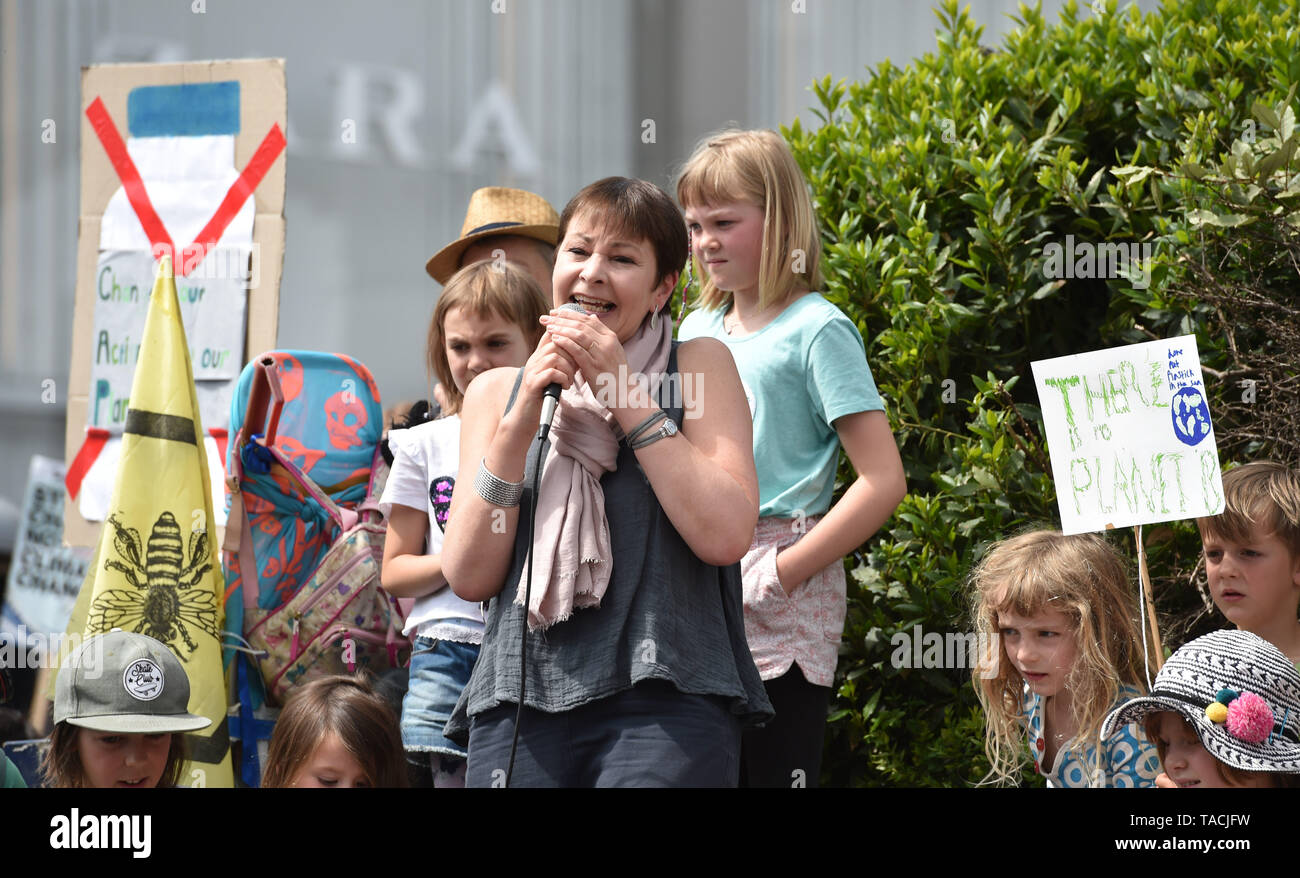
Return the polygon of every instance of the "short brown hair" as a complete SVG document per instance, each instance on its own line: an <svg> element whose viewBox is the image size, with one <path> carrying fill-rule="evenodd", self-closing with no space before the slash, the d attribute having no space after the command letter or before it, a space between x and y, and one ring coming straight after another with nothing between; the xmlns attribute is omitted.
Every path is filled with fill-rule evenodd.
<svg viewBox="0 0 1300 878"><path fill-rule="evenodd" d="M535 347L544 329L538 320L551 309L537 283L526 270L508 262L488 259L473 263L459 270L449 279L437 301L428 331L427 348L427 365L444 389L448 403L444 414L457 414L463 401L463 394L455 385L445 347L445 321L447 313L459 306L480 317L495 315L517 325L530 346Z"/></svg>
<svg viewBox="0 0 1300 878"><path fill-rule="evenodd" d="M45 786L57 788L86 788L88 784L79 753L79 736L81 732L98 733L93 730L62 721L55 725L50 737L50 744L43 758L40 769ZM182 768L187 756L183 733L172 733L166 764L157 786L161 788L173 788L179 786Z"/></svg>
<svg viewBox="0 0 1300 878"><path fill-rule="evenodd" d="M1291 788L1300 788L1300 775L1281 772L1260 772L1246 771L1226 764L1214 757L1215 766L1220 779L1231 786L1245 786L1262 774L1268 775L1272 779L1274 787ZM1169 711L1155 711L1147 714L1143 721L1143 728L1147 739L1155 745L1163 770L1168 744L1159 735L1161 714ZM1189 728L1194 729L1180 714L1179 719Z"/></svg>
<svg viewBox="0 0 1300 878"><path fill-rule="evenodd" d="M647 240L656 258L656 287L669 275L680 276L688 256L688 245L684 218L675 203L661 188L650 182L626 177L607 177L587 185L566 204L559 221L559 241L563 242L570 222L578 213L590 213L596 224L618 236Z"/></svg>
<svg viewBox="0 0 1300 878"><path fill-rule="evenodd" d="M1224 511L1218 515L1197 518L1197 526L1203 541L1210 535L1217 535L1237 543L1249 543L1256 526L1266 529L1266 533L1275 534L1285 543L1293 559L1300 557L1300 473L1284 464L1270 461L1254 461L1232 469L1223 475Z"/></svg>
<svg viewBox="0 0 1300 878"><path fill-rule="evenodd" d="M269 788L288 787L328 733L334 733L362 768L371 784L376 787L405 787L409 785L398 723L387 703L375 692L369 675L363 671L355 675L336 675L320 678L299 688L291 694L275 725L270 744L262 786Z"/></svg>

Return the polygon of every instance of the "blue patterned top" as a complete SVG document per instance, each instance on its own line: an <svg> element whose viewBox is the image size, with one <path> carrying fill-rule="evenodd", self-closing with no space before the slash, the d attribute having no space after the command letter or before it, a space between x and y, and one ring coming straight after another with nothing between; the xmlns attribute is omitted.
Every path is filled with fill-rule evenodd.
<svg viewBox="0 0 1300 878"><path fill-rule="evenodd" d="M1156 747L1150 743L1137 725L1131 724L1119 728L1101 745L1104 749L1100 765L1101 776L1089 781L1094 769L1095 747L1083 747L1080 751L1070 752L1073 739L1058 750L1055 762L1050 771L1043 766L1042 759L1046 744L1042 729L1042 712L1045 698L1032 693L1026 683L1022 708L1028 719L1028 742L1036 770L1047 778L1048 786L1059 788L1111 787L1120 788L1153 788L1161 768ZM1112 710L1143 694L1132 686L1122 686Z"/></svg>

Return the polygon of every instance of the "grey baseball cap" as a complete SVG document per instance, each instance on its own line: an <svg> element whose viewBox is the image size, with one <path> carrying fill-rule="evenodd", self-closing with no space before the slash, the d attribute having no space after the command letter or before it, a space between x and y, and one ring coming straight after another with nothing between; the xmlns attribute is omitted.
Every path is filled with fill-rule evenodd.
<svg viewBox="0 0 1300 878"><path fill-rule="evenodd" d="M195 731L211 725L211 719L187 712L190 690L188 676L179 660L166 645L146 635L116 630L88 638L75 649L59 669L55 686L54 720L99 731L123 734L145 734Z"/></svg>

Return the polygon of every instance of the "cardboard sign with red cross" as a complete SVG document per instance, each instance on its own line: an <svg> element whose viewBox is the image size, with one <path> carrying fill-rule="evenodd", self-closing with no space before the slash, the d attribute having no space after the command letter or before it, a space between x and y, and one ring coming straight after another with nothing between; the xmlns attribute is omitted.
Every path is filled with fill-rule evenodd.
<svg viewBox="0 0 1300 878"><path fill-rule="evenodd" d="M65 510L64 540L73 546L94 544L102 522L95 493L112 471L139 341L137 327L151 288L147 276L164 253L173 258L207 439L212 479L220 491L230 393L248 356L276 347L279 284L283 260L285 171L286 91L283 59L261 59L166 64L118 64L87 67L82 74L81 203L77 257L78 266L65 445L69 495Z"/></svg>

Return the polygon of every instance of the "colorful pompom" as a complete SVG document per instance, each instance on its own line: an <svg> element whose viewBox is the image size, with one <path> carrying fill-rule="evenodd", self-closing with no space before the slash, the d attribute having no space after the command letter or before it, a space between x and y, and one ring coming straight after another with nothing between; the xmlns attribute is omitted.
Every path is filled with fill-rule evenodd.
<svg viewBox="0 0 1300 878"><path fill-rule="evenodd" d="M1206 715L1209 720L1216 724L1221 724L1226 721L1228 714L1228 708L1218 701L1209 704L1206 709Z"/></svg>
<svg viewBox="0 0 1300 878"><path fill-rule="evenodd" d="M1227 708L1226 726L1229 733L1238 739L1250 743L1260 744L1267 739L1273 728L1274 718L1271 708L1263 698L1252 693L1241 693Z"/></svg>
<svg viewBox="0 0 1300 878"><path fill-rule="evenodd" d="M1235 691L1229 688L1223 688L1217 693L1215 701L1225 706L1229 705L1238 695Z"/></svg>

